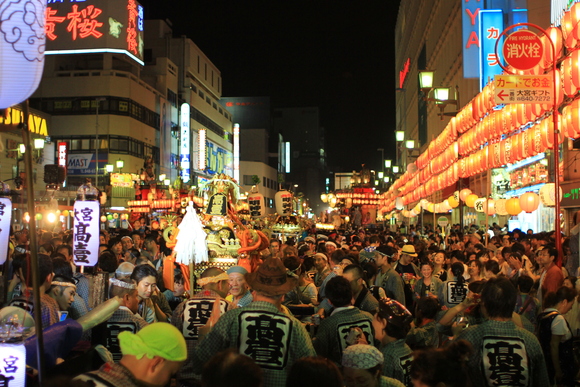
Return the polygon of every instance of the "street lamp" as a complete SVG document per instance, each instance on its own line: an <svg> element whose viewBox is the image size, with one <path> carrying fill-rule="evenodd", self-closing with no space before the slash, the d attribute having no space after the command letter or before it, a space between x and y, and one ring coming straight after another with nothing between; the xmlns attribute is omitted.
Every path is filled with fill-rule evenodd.
<svg viewBox="0 0 580 387"><path fill-rule="evenodd" d="M116 166L119 170L119 172L122 172L122 168L124 167L124 161L120 159L116 161Z"/></svg>
<svg viewBox="0 0 580 387"><path fill-rule="evenodd" d="M112 164L106 164L105 169L107 173L112 173L114 170L114 165Z"/></svg>
<svg viewBox="0 0 580 387"><path fill-rule="evenodd" d="M392 160L385 160L384 163L385 168L391 168L392 162Z"/></svg>
<svg viewBox="0 0 580 387"><path fill-rule="evenodd" d="M437 87L433 88L434 71L426 70L419 72L419 79L420 87L424 95L423 99L428 102L433 102L438 105L440 109L439 115L442 121L444 116L454 116L458 113L460 104L459 99L459 91L458 86L455 86L455 94L454 99L450 99L451 88L447 87ZM449 104L456 104L456 111L452 112L444 112L445 108ZM428 97L433 89L434 98Z"/></svg>

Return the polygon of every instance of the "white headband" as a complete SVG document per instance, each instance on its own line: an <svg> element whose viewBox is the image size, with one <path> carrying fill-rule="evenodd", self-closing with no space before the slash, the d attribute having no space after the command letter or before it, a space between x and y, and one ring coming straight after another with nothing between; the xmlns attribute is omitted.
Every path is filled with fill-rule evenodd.
<svg viewBox="0 0 580 387"><path fill-rule="evenodd" d="M114 278L110 278L109 281L111 284L112 285L128 289L136 289L137 287L134 283L130 283Z"/></svg>
<svg viewBox="0 0 580 387"><path fill-rule="evenodd" d="M52 281L51 284L52 285L60 286L65 287L73 287L76 291L76 286L74 283L68 282Z"/></svg>

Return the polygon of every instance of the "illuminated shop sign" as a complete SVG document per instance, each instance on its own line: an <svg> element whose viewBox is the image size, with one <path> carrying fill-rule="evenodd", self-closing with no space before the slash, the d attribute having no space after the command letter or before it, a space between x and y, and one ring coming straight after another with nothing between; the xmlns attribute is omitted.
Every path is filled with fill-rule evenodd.
<svg viewBox="0 0 580 387"><path fill-rule="evenodd" d="M502 58L501 49L496 56L495 49L496 43L500 35L504 28L503 17L503 12L500 10L479 10L479 22L480 28L479 32L480 40L480 90L493 79L495 75L502 74L503 70L498 63ZM501 48L501 40L499 45Z"/></svg>
<svg viewBox="0 0 580 387"><path fill-rule="evenodd" d="M45 32L47 39L46 55L55 54L92 53L101 52L124 53L143 66L144 39L143 28L143 7L134 0L88 0L84 1L60 0L47 0Z"/></svg>
<svg viewBox="0 0 580 387"><path fill-rule="evenodd" d="M181 106L181 137L180 156L181 176L184 183L188 183L190 180L190 123L190 107L188 103L183 103Z"/></svg>
<svg viewBox="0 0 580 387"><path fill-rule="evenodd" d="M240 131L239 124L234 124L233 135L233 146L234 150L233 159L233 173L234 173L233 177L238 183L240 180L240 150L239 137Z"/></svg>
<svg viewBox="0 0 580 387"><path fill-rule="evenodd" d="M480 41L478 33L479 33L479 21L478 14L480 10L484 5L483 1L477 0L466 0L461 2L462 4L462 32L463 54L463 72L464 78L477 78L480 76L479 71L479 55Z"/></svg>
<svg viewBox="0 0 580 387"><path fill-rule="evenodd" d="M222 148L216 144L207 139L206 144L205 152L206 156L206 165L205 172L211 175L223 173L230 175L232 174L231 168L233 161L233 157L232 153Z"/></svg>
<svg viewBox="0 0 580 387"><path fill-rule="evenodd" d="M41 136L48 136L47 123L46 119L34 113L30 112L29 114L28 127L30 132L38 134ZM17 125L23 122L23 114L21 110L13 108L8 108L4 116L0 115L0 124L13 125Z"/></svg>

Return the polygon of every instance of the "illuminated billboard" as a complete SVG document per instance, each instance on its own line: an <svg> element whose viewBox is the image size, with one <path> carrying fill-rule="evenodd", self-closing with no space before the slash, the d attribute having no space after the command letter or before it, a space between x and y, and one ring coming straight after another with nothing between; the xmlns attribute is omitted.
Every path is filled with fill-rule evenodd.
<svg viewBox="0 0 580 387"><path fill-rule="evenodd" d="M46 55L59 54L89 53L106 52L125 54L144 66L143 57L144 48L143 17L143 7L134 0L89 0L81 1L47 0L45 32L46 32Z"/></svg>

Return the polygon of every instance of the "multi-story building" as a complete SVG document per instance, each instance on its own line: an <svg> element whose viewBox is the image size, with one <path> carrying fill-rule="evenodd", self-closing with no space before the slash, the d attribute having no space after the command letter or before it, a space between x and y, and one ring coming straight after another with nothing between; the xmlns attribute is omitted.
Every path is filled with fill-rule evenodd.
<svg viewBox="0 0 580 387"><path fill-rule="evenodd" d="M278 152L281 146L281 137L272 132L270 97L224 97L220 100L227 110L233 115L235 123L239 125L240 165L239 184L242 192L250 192L257 189L264 197L264 214L273 214L275 210L274 197L279 188L279 176L283 176L284 170L284 162L283 153ZM259 183L255 189L256 182L259 178Z"/></svg>
<svg viewBox="0 0 580 387"><path fill-rule="evenodd" d="M521 22L529 22L544 28L550 27L550 2L539 0L492 0L438 1L401 1L395 31L395 58L397 71L394 75L397 87L396 120L396 130L405 132L405 139L398 139L397 148L398 159L395 163L404 172L407 166L416 161L418 155L424 153L432 140L441 134L455 114L469 104L487 82L502 71L497 62L494 50L494 40L506 27ZM485 172L467 178L435 192L427 198L430 202L439 203L445 200L455 191L462 188L469 188L481 197L492 196L496 170L489 174ZM496 216L487 220L482 213L477 213L471 208L465 207L461 220L459 211L453 211L451 223L477 224L484 227L487 221L505 224L509 218ZM433 87L421 90L418 74L424 70L433 70ZM436 103L433 88L448 87L451 94L447 103ZM537 231L541 220L527 218L522 213L519 226L523 228L529 225ZM415 145L408 148L404 146L406 140L414 140ZM410 211L418 202L414 202L406 206ZM491 20L492 12L500 17ZM515 190L507 188L507 193Z"/></svg>
<svg viewBox="0 0 580 387"><path fill-rule="evenodd" d="M313 213L318 214L326 209L320 198L320 194L325 192L327 168L327 160L324 128L320 126L318 107L305 107L301 108L280 108L274 109L274 116L273 120L274 130L284 138L285 148L288 153L289 167L286 171L286 181L291 186L295 186L296 192L302 192L309 200Z"/></svg>
<svg viewBox="0 0 580 387"><path fill-rule="evenodd" d="M111 182L107 165L113 166L113 172L131 173L130 181L135 178L139 184L155 183L163 186L166 179L173 183L181 175L180 148L183 144L181 130L181 108L183 104L189 105L189 125L191 132L187 141L190 152L190 177L186 183L190 186L202 185L218 172L232 175L232 117L219 102L221 96L222 82L220 72L194 43L186 37L174 38L168 22L159 20L144 20L142 7L133 1L121 2L110 0L101 0L90 5L71 3L52 3L48 5L49 22L45 69L39 88L31 99L31 106L51 116L51 143L66 142L68 146L68 170L67 185L73 190L89 176L102 189ZM135 198L135 189L124 181L123 184L114 184L109 194L112 207L126 207L126 200ZM67 15L77 11L94 21L90 30L83 30L75 24L66 21Z"/></svg>

